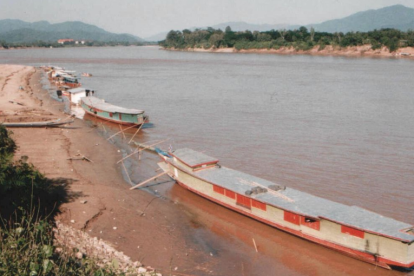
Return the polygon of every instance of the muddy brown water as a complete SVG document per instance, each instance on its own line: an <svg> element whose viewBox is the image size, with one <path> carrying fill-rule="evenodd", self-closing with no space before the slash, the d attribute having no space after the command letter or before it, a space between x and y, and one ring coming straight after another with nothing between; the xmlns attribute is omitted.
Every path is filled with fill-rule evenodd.
<svg viewBox="0 0 414 276"><path fill-rule="evenodd" d="M96 95L121 106L143 109L148 113L153 126L144 129L136 139L142 143L170 138L162 147L189 147L219 158L222 165L345 204L358 206L414 225L414 118L414 79L412 75L414 64L413 60L242 54L223 54L170 52L151 47L115 47L111 48L36 49L0 51L0 63L13 63L35 65L59 65L78 72L91 72L94 77L81 79L83 86L96 89ZM170 199L172 208L178 208L187 215L185 225L189 244L210 254L211 259L198 261L214 263L214 269L197 275L404 275L400 272L384 270L344 256L336 252L293 236L233 212L206 200L165 179L149 187L147 191ZM155 174L157 157L150 153L145 153L140 160L132 158L127 165L133 181L137 183ZM127 154L132 149L119 140L119 147ZM257 243L258 254L255 250L252 239Z"/></svg>

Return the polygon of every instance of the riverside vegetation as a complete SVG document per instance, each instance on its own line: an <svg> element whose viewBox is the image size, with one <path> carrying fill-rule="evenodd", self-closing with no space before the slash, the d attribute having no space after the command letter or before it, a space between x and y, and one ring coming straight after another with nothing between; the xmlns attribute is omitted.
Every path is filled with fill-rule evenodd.
<svg viewBox="0 0 414 276"><path fill-rule="evenodd" d="M282 47L292 47L297 50L310 50L315 47L319 47L319 51L330 45L340 47L370 45L373 50L379 49L384 46L388 48L390 52L394 52L400 47L414 47L414 31L412 30L405 32L394 29L384 29L365 32L332 33L324 32L317 32L312 28L309 30L303 26L298 29L292 30L273 30L262 32L256 31L252 32L248 30L235 32L229 26L224 30L211 28L203 29L177 31L171 30L167 35L166 39L160 42L160 45L166 48L184 49L199 48L209 49L230 48L235 48L236 50L263 49L279 49Z"/></svg>
<svg viewBox="0 0 414 276"><path fill-rule="evenodd" d="M31 165L27 161L27 157L23 156L19 161L13 161L13 156L16 149L16 144L4 126L0 125L0 252L0 275L51 275L92 275L96 276L111 275L127 275L117 272L117 266L101 266L93 259L87 257L76 255L76 250L63 248L55 243L53 216L58 206L59 202L63 202L67 196L61 185L58 185L45 177Z"/></svg>

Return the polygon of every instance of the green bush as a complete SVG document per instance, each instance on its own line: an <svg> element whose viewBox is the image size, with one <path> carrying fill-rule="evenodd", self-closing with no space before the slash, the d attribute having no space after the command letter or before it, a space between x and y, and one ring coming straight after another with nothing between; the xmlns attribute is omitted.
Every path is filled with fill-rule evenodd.
<svg viewBox="0 0 414 276"><path fill-rule="evenodd" d="M85 276L124 275L118 274L111 267L101 268L94 260L87 258L78 259L74 257L74 252L63 251L56 253L56 245L53 244L53 225L49 222L45 220L35 218L33 213L25 213L15 222L8 226L2 221L4 227L0 227L0 275L7 276L24 275L37 276L72 275Z"/></svg>
<svg viewBox="0 0 414 276"><path fill-rule="evenodd" d="M0 162L5 162L5 163L9 162L13 154L17 147L13 139L11 139L9 133L6 128L2 125L0 125Z"/></svg>
<svg viewBox="0 0 414 276"><path fill-rule="evenodd" d="M39 206L41 214L46 214L52 211L57 200L55 192L56 190L52 183L37 170L36 170L32 164L26 163L26 156L16 162L12 160L13 154L16 148L15 142L11 139L10 134L1 124L0 126L0 211L0 215L7 216L19 210L28 210L32 209L34 205Z"/></svg>

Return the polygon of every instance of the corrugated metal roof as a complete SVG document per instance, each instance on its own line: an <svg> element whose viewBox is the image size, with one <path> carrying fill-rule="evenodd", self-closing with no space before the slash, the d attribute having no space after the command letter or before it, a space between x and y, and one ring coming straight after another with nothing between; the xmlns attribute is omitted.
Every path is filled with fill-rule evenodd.
<svg viewBox="0 0 414 276"><path fill-rule="evenodd" d="M310 194L293 189L287 187L278 191L271 190L269 186L279 185L270 181L266 180L238 171L224 167L215 167L208 169L202 170L191 173L202 179L238 193L244 195L246 191L257 186L263 187L268 189L266 193L253 194L249 197L285 210L311 217L318 218L323 218L363 230L406 241L414 241L414 236L400 231L412 227L412 225L389 218L383 216L356 206L349 206L318 197ZM191 160L192 151L197 161L201 153L188 149L183 150L176 150L174 154L184 155L187 160ZM174 165L180 166L171 159L170 160ZM212 161L215 158L209 157Z"/></svg>
<svg viewBox="0 0 414 276"><path fill-rule="evenodd" d="M179 149L174 152L173 155L190 167L194 167L202 165L202 164L217 163L219 160L215 158L209 156L203 153L192 150L187 148L182 148L184 149Z"/></svg>
<svg viewBox="0 0 414 276"><path fill-rule="evenodd" d="M84 97L80 100L86 104L86 105L91 106L98 109L109 112L116 113L132 114L136 115L144 113L144 111L142 110L134 109L130 109L117 106L107 103L102 99L101 99L91 96L87 97Z"/></svg>

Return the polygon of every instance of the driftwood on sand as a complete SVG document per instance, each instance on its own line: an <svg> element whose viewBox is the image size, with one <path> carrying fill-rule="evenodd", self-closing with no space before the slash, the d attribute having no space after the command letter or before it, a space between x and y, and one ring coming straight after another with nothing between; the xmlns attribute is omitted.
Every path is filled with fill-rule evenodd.
<svg viewBox="0 0 414 276"><path fill-rule="evenodd" d="M67 158L67 160L84 160L90 162L94 163L93 162L93 161L87 157L79 153L74 157Z"/></svg>

